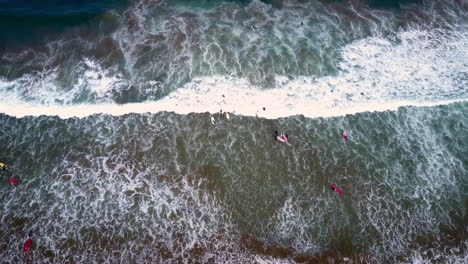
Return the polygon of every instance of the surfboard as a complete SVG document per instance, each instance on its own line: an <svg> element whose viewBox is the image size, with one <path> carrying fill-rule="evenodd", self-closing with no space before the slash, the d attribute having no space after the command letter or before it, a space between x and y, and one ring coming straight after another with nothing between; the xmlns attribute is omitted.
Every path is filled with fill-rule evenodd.
<svg viewBox="0 0 468 264"><path fill-rule="evenodd" d="M229 113L226 113L226 118L229 119L230 117Z"/></svg>
<svg viewBox="0 0 468 264"><path fill-rule="evenodd" d="M11 178L8 180L13 184L18 184L20 183L15 180L16 179Z"/></svg>
<svg viewBox="0 0 468 264"><path fill-rule="evenodd" d="M211 122L214 126L215 124L215 120L213 116L211 118Z"/></svg>
<svg viewBox="0 0 468 264"><path fill-rule="evenodd" d="M342 190L341 190L335 185L333 184L329 186L333 187L331 188L335 190L333 191L339 192L337 193L342 194Z"/></svg>
<svg viewBox="0 0 468 264"><path fill-rule="evenodd" d="M26 252L28 251L31 245L32 241L32 239L30 238L26 241L23 251Z"/></svg>

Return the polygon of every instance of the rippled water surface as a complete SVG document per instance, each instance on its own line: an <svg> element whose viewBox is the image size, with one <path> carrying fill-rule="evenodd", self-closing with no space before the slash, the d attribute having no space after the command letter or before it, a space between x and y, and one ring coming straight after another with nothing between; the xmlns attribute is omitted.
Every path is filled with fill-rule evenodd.
<svg viewBox="0 0 468 264"><path fill-rule="evenodd" d="M468 3L464 1L302 1L298 0L248 1L55 1L0 1L0 145L0 160L12 168L0 177L0 259L10 263L434 263L467 263L468 257L467 195L468 191L468 88ZM287 145L274 140L275 129L289 134ZM30 230L35 234L29 252L22 252ZM344 194L331 191L329 185L336 184ZM7 180L14 177L19 183L15 188ZM349 140L341 139L345 130Z"/></svg>

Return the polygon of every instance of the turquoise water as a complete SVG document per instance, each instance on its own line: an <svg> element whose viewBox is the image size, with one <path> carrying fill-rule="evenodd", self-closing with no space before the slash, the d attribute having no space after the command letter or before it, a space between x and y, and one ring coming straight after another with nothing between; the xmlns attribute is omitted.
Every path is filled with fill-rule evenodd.
<svg viewBox="0 0 468 264"><path fill-rule="evenodd" d="M373 1L354 3L339 1L119 1L25 2L29 8L19 9L19 2L0 1L0 27L6 28L0 51L0 142L2 149L0 160L13 168L0 177L0 259L10 263L119 263L467 263L468 123L468 62L467 5L459 1ZM283 145L272 138L275 129L289 134L290 142ZM35 233L29 253L21 252L29 230ZM331 192L329 184L336 184L344 193ZM8 183L9 176L21 182L16 188ZM349 134L346 143L341 137L344 130Z"/></svg>

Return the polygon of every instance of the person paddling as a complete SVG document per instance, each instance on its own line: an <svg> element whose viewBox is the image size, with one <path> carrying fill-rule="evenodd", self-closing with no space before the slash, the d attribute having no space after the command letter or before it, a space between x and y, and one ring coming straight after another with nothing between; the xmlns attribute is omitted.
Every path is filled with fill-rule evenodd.
<svg viewBox="0 0 468 264"><path fill-rule="evenodd" d="M25 243L24 247L23 252L27 252L29 250L30 246L31 246L33 233L31 229L28 233L28 238L29 236L28 240Z"/></svg>
<svg viewBox="0 0 468 264"><path fill-rule="evenodd" d="M2 163L0 163L0 168L4 169L2 170L7 170L8 168L8 166L6 164Z"/></svg>
<svg viewBox="0 0 468 264"><path fill-rule="evenodd" d="M342 190L339 189L336 185L332 184L333 185L330 185L332 190L333 190L339 193L340 194L342 194Z"/></svg>
<svg viewBox="0 0 468 264"><path fill-rule="evenodd" d="M9 169L9 166L3 163L0 163L0 168L5 171L5 170ZM18 181L14 180L16 179L10 178L9 177L9 182L16 185L17 184L19 184Z"/></svg>
<svg viewBox="0 0 468 264"><path fill-rule="evenodd" d="M275 130L275 139L278 141L287 143L288 141L288 135L284 133L280 134L279 135L277 130Z"/></svg>

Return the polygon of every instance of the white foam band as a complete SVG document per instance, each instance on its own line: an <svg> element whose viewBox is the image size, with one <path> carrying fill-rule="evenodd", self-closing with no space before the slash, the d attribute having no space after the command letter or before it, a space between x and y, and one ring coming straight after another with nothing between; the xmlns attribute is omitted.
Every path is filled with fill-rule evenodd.
<svg viewBox="0 0 468 264"><path fill-rule="evenodd" d="M468 73L466 69L468 58L465 48L468 44L468 33L456 31L441 33L415 29L397 33L397 41L381 37L371 37L353 42L343 48L339 65L339 71L336 75L317 78L312 76L290 77L275 75L275 89L263 89L254 85L246 78L226 76L213 76L197 77L160 100L150 102L120 105L116 105L112 97L112 91L118 91L128 86L122 76L103 69L90 59L84 58L86 69L83 79L70 90L55 87L54 80L56 74L54 70L42 73L45 77L26 75L14 81L0 80L0 112L19 117L30 115L57 115L63 118L80 117L97 114L121 115L131 113L155 113L163 111L171 111L181 114L193 112L206 112L215 113L221 110L247 116L258 116L268 118L277 118L303 114L307 117L325 117L346 115L360 112L394 110L402 106L430 106L467 100ZM84 89L88 91L94 102L83 105L74 105ZM151 80L147 84L151 86Z"/></svg>
<svg viewBox="0 0 468 264"><path fill-rule="evenodd" d="M467 101L467 99L455 100L447 100L431 102L423 102L404 100L386 102L382 100L374 100L363 97L355 102L349 101L345 104L331 98L324 97L323 100L316 100L302 96L291 98L292 92L280 89L275 89L264 91L253 90L241 91L226 90L222 89L198 91L186 89L181 89L158 101L139 103L131 103L119 105L115 104L87 104L64 106L60 105L50 106L33 105L25 103L10 104L6 103L0 104L0 112L17 117L46 115L51 116L57 116L61 118L84 117L96 114L105 114L117 116L132 113L156 113L164 111L173 112L178 114L199 113L207 112L211 113L226 112L247 116L257 116L270 119L299 115L311 118L340 116L365 112L383 111L390 110L394 111L403 106L431 106L442 105L462 101Z"/></svg>

